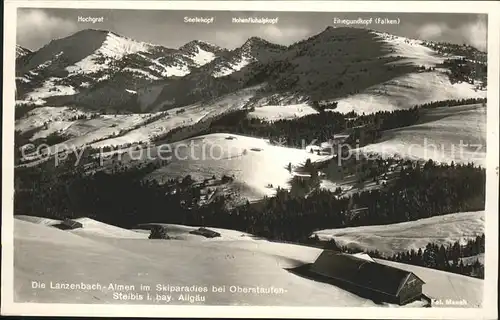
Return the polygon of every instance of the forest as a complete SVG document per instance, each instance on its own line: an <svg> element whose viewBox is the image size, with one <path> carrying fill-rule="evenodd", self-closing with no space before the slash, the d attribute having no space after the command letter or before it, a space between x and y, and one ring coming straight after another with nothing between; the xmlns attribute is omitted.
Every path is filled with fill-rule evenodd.
<svg viewBox="0 0 500 320"><path fill-rule="evenodd" d="M74 167L70 159L63 165L56 167L50 161L35 167L16 168L14 213L60 219L64 218L89 217L129 229L140 223L152 222L175 223L199 226L213 226L238 230L274 240L305 242L313 232L319 229L394 223L408 221L456 212L484 210L485 202L485 169L473 165L437 164L430 160L423 164L403 165L391 183L382 188L365 190L349 195L340 195L336 192L314 187L310 192L295 192L296 185L292 184L291 190L278 189L276 195L251 204L247 202L237 207L227 206L230 195L221 195L206 205L199 205L206 186L202 183L196 182L189 176L177 180L173 179L164 184L143 178L162 164L150 163L139 168L125 168L118 164L110 171L84 172L83 167ZM218 177L222 183L232 183L231 179Z"/></svg>
<svg viewBox="0 0 500 320"><path fill-rule="evenodd" d="M447 59L443 62L442 67L449 69L449 74L448 74L451 84L465 82L472 84L477 80L481 81L481 86L483 89L487 87L487 65L483 63L478 62L469 60L464 58L460 59Z"/></svg>
<svg viewBox="0 0 500 320"><path fill-rule="evenodd" d="M212 122L210 127L199 134L220 133L229 133L246 135L269 139L273 141L279 141L288 147L303 148L308 144L314 141L329 141L333 139L339 134L347 133L351 137L345 142L353 145L357 142L361 146L375 142L381 135L382 131L416 124L423 109L478 103L486 103L486 99L472 98L470 99L461 99L432 102L415 106L409 109L389 111L380 111L373 114L359 114L352 112L345 114L333 111L324 111L295 119L276 120L272 122L254 118L249 118L248 114L251 110L240 110L226 115Z"/></svg>
<svg viewBox="0 0 500 320"><path fill-rule="evenodd" d="M428 47L436 51L441 54L455 56L461 56L471 60L480 61L478 62L487 63L487 53L480 51L474 47L470 45L464 45L441 42L434 42L424 41L423 44Z"/></svg>

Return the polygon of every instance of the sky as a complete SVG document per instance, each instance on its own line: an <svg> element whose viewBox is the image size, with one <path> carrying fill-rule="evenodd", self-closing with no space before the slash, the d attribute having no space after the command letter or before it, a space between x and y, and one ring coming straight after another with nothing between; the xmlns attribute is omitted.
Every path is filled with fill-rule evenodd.
<svg viewBox="0 0 500 320"><path fill-rule="evenodd" d="M153 10L83 9L42 9L20 8L17 14L17 44L35 51L54 39L62 38L84 29L105 29L136 40L176 48L192 40L203 40L230 49L240 46L250 37L257 36L277 44L288 45L318 33L328 26L346 26L334 23L334 18L343 19L375 19L376 17L394 19L399 18L400 23L395 25L369 24L368 28L405 37L462 44L469 44L483 51L487 50L487 16L478 14L436 13L386 13L278 12L198 11ZM234 17L257 17L278 18L277 24L235 24L230 21ZM215 17L212 24L184 23L184 17ZM103 17L102 22L93 23L77 22L79 17Z"/></svg>

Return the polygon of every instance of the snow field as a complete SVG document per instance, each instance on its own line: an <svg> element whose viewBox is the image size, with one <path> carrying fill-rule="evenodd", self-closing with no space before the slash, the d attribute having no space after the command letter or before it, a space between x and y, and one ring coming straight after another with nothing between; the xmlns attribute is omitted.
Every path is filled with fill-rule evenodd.
<svg viewBox="0 0 500 320"><path fill-rule="evenodd" d="M109 31L101 47L92 54L86 57L72 66L67 67L66 69L70 74L81 73L95 73L109 68L109 61L112 59L120 59L126 55L142 51L148 51L153 45L135 41L131 39L119 36ZM101 58L104 58L105 62L100 62Z"/></svg>
<svg viewBox="0 0 500 320"><path fill-rule="evenodd" d="M142 54L138 53L139 56L152 63L148 68L151 70L158 72L164 77L177 76L182 76L186 75L190 73L190 69L186 66L181 64L172 66L168 66L159 62L164 58L162 57L156 59L152 59ZM150 79L154 80L158 80L159 78L150 75Z"/></svg>
<svg viewBox="0 0 500 320"><path fill-rule="evenodd" d="M255 110L249 113L249 117L262 119L268 121L273 121L285 119L292 119L302 117L311 114L316 114L319 112L310 106L306 104L296 104L294 105L267 105L255 108Z"/></svg>
<svg viewBox="0 0 500 320"><path fill-rule="evenodd" d="M72 137L63 142L50 147L50 152L53 153L56 151L70 150L72 151L81 148L86 145L93 145L96 140L101 140L116 134L119 134L121 130L126 130L132 127L139 125L149 118L152 114L131 114L129 115L102 115L98 118L87 120L77 120L62 133Z"/></svg>
<svg viewBox="0 0 500 320"><path fill-rule="evenodd" d="M26 99L35 103L44 104L46 101L42 99L49 97L54 96L75 95L78 91L72 86L67 86L54 83L61 78L51 77L44 81L41 87L35 89L31 92L26 95Z"/></svg>
<svg viewBox="0 0 500 320"><path fill-rule="evenodd" d="M366 300L332 285L307 279L289 272L284 269L314 262L320 253L320 249L290 244L272 242L244 237L237 240L228 238L224 241L194 241L193 237L182 240L151 240L109 236L103 237L89 232L63 231L52 227L21 220L14 219L14 269L15 301L20 302L99 303L152 303L167 304L167 302L127 300L116 300L113 291L106 288L99 290L33 290L32 281L44 282L49 286L50 282L79 283L98 283L105 287L111 283L135 286L129 293L141 294L140 285L148 285L152 288L151 295L156 296L156 285L178 285L208 287L208 292L202 294L206 300L194 304L220 305L330 306L340 307L355 306L376 306L372 301ZM470 307L479 306L482 299L483 280L439 271L376 259L376 261L413 272L426 282L423 288L425 294L434 299L466 299ZM229 293L230 286L245 287L273 287L281 291L275 294ZM115 235L113 228L84 217L83 222L88 226L94 225ZM172 300L168 304L183 304L187 302L178 301L179 293L159 292L160 294L171 295ZM168 225L172 233L175 228L181 235L193 227ZM212 292L212 286L226 286L225 293ZM219 229L222 233L230 231ZM398 306L384 304L389 307Z"/></svg>
<svg viewBox="0 0 500 320"><path fill-rule="evenodd" d="M120 136L107 139L92 144L92 146L97 148L109 145L121 145L127 143L133 143L142 141L145 142L149 141L153 138L164 134L177 127L181 127L191 125L198 122L206 116L208 112L201 109L196 106L184 108L185 112L181 113L176 112L182 108L173 109L169 110L169 114L157 120L130 131Z"/></svg>
<svg viewBox="0 0 500 320"><path fill-rule="evenodd" d="M455 213L412 221L387 225L381 225L354 227L322 230L314 232L321 240L327 241L333 238L338 245L361 249L369 251L376 250L385 255L391 255L413 249L417 251L420 248L424 249L429 242L446 245L452 244L456 241L465 241L480 235L484 233L484 211L466 212Z"/></svg>
<svg viewBox="0 0 500 320"><path fill-rule="evenodd" d="M154 138L162 135L177 127L188 127L202 122L208 125L210 120L232 110L237 110L244 106L248 100L254 95L255 87L230 94L203 105L197 104L181 108L169 109L168 114L150 123L142 125L145 121L152 117L156 117L158 113L112 115L102 115L93 119L70 120L76 116L85 115L89 116L92 114L66 107L40 107L33 110L25 117L16 121L16 129L25 132L38 128L31 139L43 138L52 133L64 134L69 139L61 143L49 147L50 154L58 151L79 149L87 145L97 149L107 146L120 146L125 144L144 143L150 142Z"/></svg>
<svg viewBox="0 0 500 320"><path fill-rule="evenodd" d="M76 234L92 235L116 238L139 239L147 239L149 236L149 234L145 234L121 228L111 225L107 224L88 218L79 218L73 220L82 223L83 227L72 231L70 231Z"/></svg>
<svg viewBox="0 0 500 320"><path fill-rule="evenodd" d="M166 304L166 302L147 301L115 300L112 291L106 289L93 291L77 290L32 290L31 281L51 282L88 283L99 283L106 286L110 283L133 285L136 293L140 293L140 284L148 285L153 288L152 295L159 293L172 295L171 305L189 303L178 300L180 293L156 292L155 287L162 284L207 287L210 291L202 294L206 300L200 304L215 305L266 305L367 306L374 306L373 302L362 299L353 294L323 283L317 283L294 275L283 269L277 262L277 258L269 255L224 246L224 242L201 242L99 238L79 235L23 221L15 220L15 246L14 277L16 301L33 302L114 303L151 303ZM229 293L229 286L250 287L273 287L281 291L276 294ZM212 286L226 286L226 293L211 293ZM304 247L307 251L316 249Z"/></svg>
<svg viewBox="0 0 500 320"><path fill-rule="evenodd" d="M233 73L242 69L246 66L255 61L255 60L256 59L251 56L247 56L243 55L240 60L232 60L226 64L221 67L220 66L218 71L213 72L212 76L216 78L221 77L227 76Z"/></svg>
<svg viewBox="0 0 500 320"><path fill-rule="evenodd" d="M423 45L421 40L410 39L408 38L396 36L385 33L373 32L378 38L385 42L388 48L395 50L387 56L401 56L406 57L400 63L411 63L418 66L433 67L444 62L445 59L441 57L433 50Z"/></svg>
<svg viewBox="0 0 500 320"><path fill-rule="evenodd" d="M171 159L168 165L153 172L150 177L161 181L166 179L183 177L189 174L195 179L211 178L214 174L219 177L223 175L235 176L235 186L244 186L243 196L253 199L258 199L264 196L274 195L276 187L289 188L288 182L293 176L286 168L290 162L293 166L304 164L309 157L313 161L328 159L331 156L323 156L309 153L305 150L271 145L267 141L262 139L230 134L210 134L174 143L171 147Z"/></svg>
<svg viewBox="0 0 500 320"><path fill-rule="evenodd" d="M430 102L454 99L471 98L486 98L486 91L476 90L473 84L465 83L459 83L451 84L447 75L439 71L431 71L433 72L412 73L399 77L367 89L362 93L354 95L338 100L338 106L335 111L343 113L354 111L359 114L365 113L368 114L380 111L391 111L401 109L408 108Z"/></svg>
<svg viewBox="0 0 500 320"><path fill-rule="evenodd" d="M31 216L21 215L16 215L15 218L16 219L41 225L52 226L61 222L60 220L51 219L47 218Z"/></svg>
<svg viewBox="0 0 500 320"><path fill-rule="evenodd" d="M86 113L77 109L74 109L66 107L38 107L29 112L26 116L16 121L15 126L15 130L23 132L29 131L43 126L47 123L49 128L47 130L58 131L54 129L49 129L55 123L72 123L71 118L86 115ZM43 133L38 133L42 136L43 136ZM61 126L60 124L55 126ZM44 131L43 129L40 131Z"/></svg>
<svg viewBox="0 0 500 320"><path fill-rule="evenodd" d="M377 262L409 271L414 273L427 283L423 287L423 291L430 299L441 300L444 304L447 300L460 301L465 300L466 304L461 306L459 305L450 305L447 307L464 308L479 308L482 306L484 281L480 279L470 277L422 267L405 264L379 259L373 259ZM446 307L446 305L439 305L434 301L431 307Z"/></svg>
<svg viewBox="0 0 500 320"><path fill-rule="evenodd" d="M380 142L354 150L354 152L377 153L383 156L391 156L398 155L404 158L410 158L424 160L432 159L437 162L454 163L466 163L471 162L484 167L486 159L486 107L479 105L467 105L454 107L444 107L426 110L418 124L384 132Z"/></svg>
<svg viewBox="0 0 500 320"><path fill-rule="evenodd" d="M199 66L205 65L215 59L216 57L214 53L203 50L200 46L196 46L197 52L191 57L194 63Z"/></svg>
<svg viewBox="0 0 500 320"><path fill-rule="evenodd" d="M186 107L176 108L168 110L168 115L148 124L136 129L132 130L121 136L101 141L92 146L99 147L106 145L120 145L126 143L132 143L141 141L146 142L154 138L165 134L178 127L187 127L204 122L208 123L211 119L231 111L237 110L243 107L249 99L253 96L255 88L250 88L224 96L213 101L203 104L194 104ZM155 91L150 94L155 94Z"/></svg>

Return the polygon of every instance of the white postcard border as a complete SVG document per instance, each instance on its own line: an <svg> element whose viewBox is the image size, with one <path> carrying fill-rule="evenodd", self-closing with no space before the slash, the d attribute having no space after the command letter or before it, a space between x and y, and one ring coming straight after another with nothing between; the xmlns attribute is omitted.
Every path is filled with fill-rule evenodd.
<svg viewBox="0 0 500 320"><path fill-rule="evenodd" d="M2 177L2 272L1 284L2 302L2 315L79 316L104 316L139 317L143 316L172 317L240 317L321 318L365 318L369 319L388 318L412 319L417 318L442 319L492 319L497 318L498 220L498 151L499 139L498 135L499 123L499 57L500 3L484 1L226 1L54 1L22 1L6 0L4 10L4 56L3 93ZM490 212L485 218L486 249L483 308L384 308L318 307L202 306L112 305L21 303L14 303L13 268L13 158L8 156L12 154L14 115L15 55L16 9L20 7L57 8L85 8L169 10L250 11L366 12L432 12L455 13L488 13L488 53L487 168L487 177L486 212Z"/></svg>

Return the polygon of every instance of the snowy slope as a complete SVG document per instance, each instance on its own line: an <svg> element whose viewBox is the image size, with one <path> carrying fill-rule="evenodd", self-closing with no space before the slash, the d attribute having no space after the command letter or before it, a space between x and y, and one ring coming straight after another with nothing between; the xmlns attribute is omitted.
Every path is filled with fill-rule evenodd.
<svg viewBox="0 0 500 320"><path fill-rule="evenodd" d="M288 87L290 92L299 91L315 100L338 101L338 107L334 110L344 113L352 111L359 113L372 113L382 110L406 109L415 105L433 101L478 97L485 97L487 93L476 88L479 84L460 83L452 84L448 77L448 70L439 67L445 57L423 45L422 41L395 36L361 29L345 28L328 28L321 33L291 46L279 57L283 63L278 72L272 74L276 81L276 88ZM417 70L421 67L434 68L433 70Z"/></svg>
<svg viewBox="0 0 500 320"><path fill-rule="evenodd" d="M52 226L61 222L62 221L54 219L40 217L21 215L16 215L15 217L16 219L41 225Z"/></svg>
<svg viewBox="0 0 500 320"><path fill-rule="evenodd" d="M51 150L72 150L80 148L86 145L90 145L96 142L116 135L118 136L122 130L127 130L140 125L152 115L149 114L132 114L128 115L102 115L98 118L76 122L69 127L64 131L70 138L64 142L51 146Z"/></svg>
<svg viewBox="0 0 500 320"><path fill-rule="evenodd" d="M46 98L65 95L75 96L62 101L71 101L86 105L93 105L97 107L107 107L106 103L110 105L123 103L119 96L114 96L109 93L128 89L134 91L144 85L155 81L172 77L181 77L190 73L193 68L197 68L213 60L225 50L203 42L194 42L178 49L172 49L131 39L109 31L86 29L65 38L54 40L31 55L29 60L19 62L16 71L19 88L19 101L30 102L41 104L58 102L52 98L49 102ZM108 100L100 96L103 89L108 92ZM54 85L59 86L54 90Z"/></svg>
<svg viewBox="0 0 500 320"><path fill-rule="evenodd" d="M379 259L373 259L377 262L409 271L414 273L427 283L423 287L424 293L433 300L432 307L446 307L446 299L458 302L465 300L466 304L461 306L459 305L447 305L450 307L476 308L482 306L483 296L483 280L457 274L410 265ZM437 303L442 303L441 305Z"/></svg>
<svg viewBox="0 0 500 320"><path fill-rule="evenodd" d="M234 175L235 179L231 187L250 199L259 199L266 195L274 195L276 187L288 188L288 182L293 176L286 168L290 162L293 166L302 165L309 158L313 161L326 159L330 156L321 156L309 153L304 149L298 149L272 145L263 139L223 133L219 134L211 134L177 142L171 146L171 159L167 165L153 172L150 177L162 181L172 178L184 177L189 174L195 179L201 179L209 178L215 175L219 177L224 175L230 176Z"/></svg>
<svg viewBox="0 0 500 320"><path fill-rule="evenodd" d="M249 79L253 76L254 69L252 65L258 63L263 66L284 51L285 47L271 43L259 38L251 37L242 46L231 51L220 49L199 41L191 42L180 49L199 67L192 69L192 72L182 77L162 82L149 84L139 89L138 103L142 110L164 110L176 107L181 107L219 97L236 91L248 89L256 85L263 85L262 82L249 83ZM214 52L214 58L205 52Z"/></svg>
<svg viewBox="0 0 500 320"><path fill-rule="evenodd" d="M253 239L217 241L192 241L191 237L183 240L154 240L104 237L84 232L64 231L51 227L14 219L14 271L15 301L22 302L99 303L139 303L186 304L190 302L178 301L180 293L156 292L155 285L160 284L174 286L178 285L207 287L208 292L201 294L206 300L191 304L224 305L329 306L376 306L372 301L366 300L332 285L306 279L289 272L285 269L313 262L320 253L320 249ZM480 302L483 281L433 270L397 264L400 268L409 268L425 281L424 292L434 298L453 298L460 295L472 303ZM140 294L140 285L150 285L152 300L135 301L115 300L112 294L121 292L108 289L110 283L136 286L127 293ZM73 283L99 283L103 288L99 290L50 290L50 281ZM280 292L276 294L229 293L230 286L275 288ZM157 293L171 295L171 302L154 302ZM32 289L32 280L46 283L47 289ZM225 286L227 291L220 293L212 292L212 286Z"/></svg>
<svg viewBox="0 0 500 320"><path fill-rule="evenodd" d="M378 153L384 156L390 156L396 154L406 158L421 159L432 159L438 162L473 163L484 166L486 157L486 106L478 105L467 105L452 107L443 107L425 110L418 124L384 132L380 142L363 147L358 151L369 153Z"/></svg>
<svg viewBox="0 0 500 320"><path fill-rule="evenodd" d="M200 227L195 227L175 224L153 223L148 224L142 224L138 227L144 228L138 230L145 231L149 236L149 228L153 225L158 225L162 226L167 233L170 238L177 240L202 241L235 241L240 240L251 241L255 238L250 234L238 231L208 226L205 227L208 229L219 233L221 237L210 238L206 238L202 236L190 233L190 232L198 229Z"/></svg>
<svg viewBox="0 0 500 320"><path fill-rule="evenodd" d="M106 115L90 112L85 112L78 109L66 107L39 107L31 111L22 118L15 121L15 128L22 133L26 133L30 132L34 135L30 138L33 139L43 138L53 133L63 135L69 139L63 143L71 147L78 148L93 141L105 139L114 134L119 134L121 130L133 129L152 117L157 117L162 114L150 114L146 113L140 114Z"/></svg>
<svg viewBox="0 0 500 320"><path fill-rule="evenodd" d="M140 284L151 285L153 298L156 294L154 287L158 284L207 286L210 290L212 286L227 286L226 293L204 293L205 302L198 302L193 304L251 305L298 305L375 306L372 302L364 300L352 294L325 284L320 284L295 276L284 269L278 263L284 259L280 256L280 246L262 244L267 249L264 253L224 246L224 242L202 242L123 239L105 238L79 235L27 222L15 220L15 297L17 301L92 303L126 303L131 301L113 300L113 291L105 290L92 291L70 290L32 290L31 281L35 279L42 282L99 283L106 286L111 283L134 285L138 294ZM283 290L282 294L235 294L228 292L231 285L244 287L271 286ZM304 256L311 262L317 254L315 249L305 248ZM180 293L173 293L173 300L169 304L190 304L179 300ZM304 293L313 299L303 300ZM138 303L156 303L152 300Z"/></svg>
<svg viewBox="0 0 500 320"><path fill-rule="evenodd" d="M407 222L385 225L380 225L356 227L322 230L314 232L321 240L328 240L333 238L337 244L354 248L360 248L364 250L377 250L383 254L389 255L414 249L424 248L430 242L440 245L449 245L455 242L473 238L484 233L484 211L477 212L463 212L444 215Z"/></svg>
<svg viewBox="0 0 500 320"><path fill-rule="evenodd" d="M74 118L83 116L92 115L76 109L65 107L40 107L31 111L22 118L16 121L15 126L15 130L23 132L31 131L39 128L47 134L39 133L40 137L53 132L57 131L62 127L71 125L74 121ZM47 129L43 129L43 128L46 124ZM55 123L56 128L52 128Z"/></svg>
<svg viewBox="0 0 500 320"><path fill-rule="evenodd" d="M214 54L211 52L206 51L198 47L197 50L197 51L193 56L192 58L195 63L200 66L205 64L215 59L215 54Z"/></svg>
<svg viewBox="0 0 500 320"><path fill-rule="evenodd" d="M227 50L206 42L198 40L195 40L190 42L179 48L180 51L186 52L187 56L189 56L192 60L196 66L202 66L212 61L218 57L222 53L227 51Z"/></svg>
<svg viewBox="0 0 500 320"><path fill-rule="evenodd" d="M378 39L380 39L391 52L387 56L393 57L402 56L405 58L397 63L410 63L418 66L433 67L444 62L444 57L437 54L438 53L426 46L422 40L412 39L393 35L381 32L371 31Z"/></svg>
<svg viewBox="0 0 500 320"><path fill-rule="evenodd" d="M186 107L170 109L167 115L157 120L130 131L120 136L103 140L92 145L95 147L99 147L107 145L121 145L125 143L146 142L161 135L165 134L175 128L193 126L198 124L200 127L188 133L193 134L198 130L207 127L211 120L230 111L241 109L254 94L257 88L250 88L244 90L238 91L207 102L194 104Z"/></svg>
<svg viewBox="0 0 500 320"><path fill-rule="evenodd" d="M151 51L158 46L133 40L108 31L87 29L78 32L65 38L54 40L45 46L30 55L30 59L17 65L16 74L25 84L18 88L19 100L24 101L33 101L39 104L47 104L47 98L58 96L72 96L84 92L95 84L110 78L122 68L119 64L124 58L139 52Z"/></svg>
<svg viewBox="0 0 500 320"><path fill-rule="evenodd" d="M24 117L16 121L15 129L23 133L32 133L31 140L42 138L54 133L67 137L67 140L54 146L53 149L57 148L61 151L63 146L70 149L78 148L96 141L108 138L113 135L118 135L123 130L133 129L155 115L151 114L100 115L89 112L84 112L74 108L62 107L40 107L31 111Z"/></svg>
<svg viewBox="0 0 500 320"><path fill-rule="evenodd" d="M78 92L76 88L70 85L66 85L58 84L61 78L51 77L43 82L41 86L36 88L31 92L30 92L25 95L25 99L36 104L43 105L47 101L43 100L48 97L57 96L64 96L73 95Z"/></svg>
<svg viewBox="0 0 500 320"><path fill-rule="evenodd" d="M359 113L373 113L379 111L388 111L405 108L434 101L468 98L486 98L486 91L477 89L475 85L467 83L451 83L445 70L438 67L446 58L423 44L422 40L411 39L372 31L376 38L382 42L385 49L390 52L385 57L403 57L390 65L398 65L409 64L414 66L435 67L433 72L415 72L402 75L368 88L362 92L340 99L336 111L346 113L352 111Z"/></svg>
<svg viewBox="0 0 500 320"><path fill-rule="evenodd" d="M115 59L117 60L122 58L126 55L136 53L142 51L147 51L151 49L152 45L130 39L116 35L115 33L109 32L106 37L101 47L91 54L73 65L66 68L66 69L70 74L77 73L94 73L109 68L109 59ZM104 61L102 61L104 57Z"/></svg>
<svg viewBox="0 0 500 320"><path fill-rule="evenodd" d="M79 222L84 226L81 228L71 231L76 234L80 234L100 236L116 238L139 239L147 239L149 235L121 228L100 222L92 219L86 218L79 218L73 220Z"/></svg>
<svg viewBox="0 0 500 320"><path fill-rule="evenodd" d="M240 47L230 52L228 55L222 56L218 59L213 61L206 69L209 70L211 75L216 78L228 76L243 69L245 67L254 62L267 62L276 57L285 50L284 46L273 44L261 38L255 37L251 37Z"/></svg>
<svg viewBox="0 0 500 320"><path fill-rule="evenodd" d="M486 91L477 90L474 85L467 83L458 83L452 84L445 73L438 71L418 73L413 73L401 76L369 88L361 93L344 98L338 100L338 106L335 111L343 113L347 113L353 111L360 114L364 113L368 114L380 111L389 111L409 108L414 106L431 102L454 99L479 98L486 98Z"/></svg>
<svg viewBox="0 0 500 320"><path fill-rule="evenodd" d="M171 109L168 113L159 112L155 113L108 115L101 115L91 112L85 112L78 109L65 107L42 107L36 108L28 113L22 118L16 121L15 128L22 133L32 133L31 140L46 137L53 133L66 136L67 140L51 147L51 151L67 149L72 150L88 145L94 148L100 148L108 146L121 146L125 144L146 143L159 136L165 134L175 128L193 126L199 124L199 128L188 130L185 134L195 134L197 130L201 130L207 127L212 120L225 113L242 108L254 94L257 88L248 88L202 104L197 104L182 108ZM176 136L179 140L183 139L182 136Z"/></svg>
<svg viewBox="0 0 500 320"><path fill-rule="evenodd" d="M302 117L311 114L315 114L319 112L310 106L306 104L297 104L295 105L265 105L260 107L256 107L255 110L249 113L249 117L262 119L268 121L274 121L284 119L292 119Z"/></svg>

